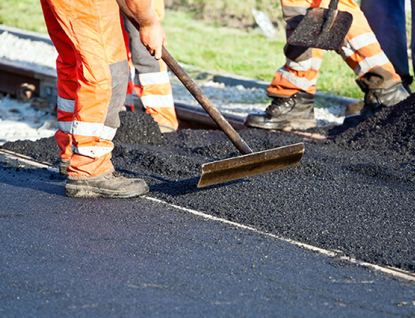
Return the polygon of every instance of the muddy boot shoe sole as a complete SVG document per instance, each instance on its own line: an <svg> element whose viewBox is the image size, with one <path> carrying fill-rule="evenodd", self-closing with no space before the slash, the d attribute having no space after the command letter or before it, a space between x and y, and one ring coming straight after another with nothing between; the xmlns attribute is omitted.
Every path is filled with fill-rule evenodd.
<svg viewBox="0 0 415 318"><path fill-rule="evenodd" d="M113 171L96 177L88 178L77 178L69 177L66 184L65 189L66 196L80 198L130 198L144 195L149 192L149 188L145 181L137 178L133 179L124 178L118 173Z"/></svg>
<svg viewBox="0 0 415 318"><path fill-rule="evenodd" d="M67 175L67 170L70 164L70 160L68 159L61 159L61 161L59 165L59 173L62 175Z"/></svg>
<svg viewBox="0 0 415 318"><path fill-rule="evenodd" d="M298 92L289 97L279 97L275 96L272 100L271 105L268 106L264 112L248 114L244 124L249 127L259 128L271 130L293 129L296 130L306 130L310 128L316 127L316 122L314 114L314 95L303 92Z"/></svg>
<svg viewBox="0 0 415 318"><path fill-rule="evenodd" d="M246 118L245 125L249 127L265 129L270 130L277 130L288 129L288 128L296 130L305 130L316 127L316 119L306 119L302 118L287 120L289 119L283 119L271 118L264 113L259 113L257 114L249 114Z"/></svg>

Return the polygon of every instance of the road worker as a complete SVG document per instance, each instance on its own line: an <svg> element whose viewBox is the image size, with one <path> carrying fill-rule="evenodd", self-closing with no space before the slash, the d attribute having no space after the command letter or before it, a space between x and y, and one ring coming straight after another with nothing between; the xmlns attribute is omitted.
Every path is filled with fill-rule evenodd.
<svg viewBox="0 0 415 318"><path fill-rule="evenodd" d="M110 158L113 147L112 140L120 123L118 115L125 101L129 70L126 51L122 33L119 8L116 1L110 0L92 1L80 0L41 0L42 9L49 34L58 52L57 65L58 87L58 130L55 135L60 152L62 170L66 170L68 178L65 188L67 197L96 197L125 198L139 196L148 192L148 187L144 180L123 178L115 171ZM142 42L156 59L160 59L162 54L162 45L165 41L165 35L150 0L124 0L141 27L140 36Z"/></svg>
<svg viewBox="0 0 415 318"><path fill-rule="evenodd" d="M138 96L138 101L141 107L145 108L146 112L151 115L158 124L162 133L173 132L177 130L179 125L174 106L174 102L172 92L172 88L167 70L167 66L163 60L155 60L149 53L145 47L141 42L139 32L127 18L123 15L123 23L127 54L129 58L130 70L130 79L127 90L126 105L130 110L134 111L133 92ZM164 19L165 13L165 9L164 0L153 0L153 5L160 22Z"/></svg>
<svg viewBox="0 0 415 318"><path fill-rule="evenodd" d="M394 1L386 0L361 0L361 9L365 15L382 48L387 56L402 79L404 87L410 92L410 85L413 81L413 77L410 75L408 59L408 46L406 30L406 21L405 0L398 0ZM412 38L411 42L412 60L412 64L415 61L415 24L412 22ZM412 12L415 12L415 0L411 0ZM413 22L415 18L412 13L412 20ZM413 64L413 70L415 69Z"/></svg>
<svg viewBox="0 0 415 318"><path fill-rule="evenodd" d="M339 0L338 11L346 11L352 14L353 22L338 53L355 73L358 78L356 82L365 94L364 103L353 105L347 111L345 121L354 123L359 122L367 118L383 106L391 106L404 99L409 95L402 84L401 79L382 50L365 17L357 4L352 0ZM321 65L323 50L319 49L293 46L287 43L284 49L286 64L276 72L271 84L267 90L267 95L273 100L264 112L253 114L249 114L245 120L247 126L260 128L281 130L285 128L306 129L317 126L314 114L314 98L318 73ZM330 0L281 0L284 19L287 23L286 32L287 40L306 13L307 9L319 7L328 8Z"/></svg>

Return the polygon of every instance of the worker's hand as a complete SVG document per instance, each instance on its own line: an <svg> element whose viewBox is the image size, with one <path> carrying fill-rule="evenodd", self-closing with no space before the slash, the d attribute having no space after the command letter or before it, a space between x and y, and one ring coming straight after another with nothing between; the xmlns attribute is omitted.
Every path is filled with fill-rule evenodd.
<svg viewBox="0 0 415 318"><path fill-rule="evenodd" d="M153 56L157 59L161 59L162 55L162 45L166 46L166 36L160 24L159 19L152 5L152 0L116 0L119 6L124 15L128 17L139 30L141 41L150 53Z"/></svg>
<svg viewBox="0 0 415 318"><path fill-rule="evenodd" d="M166 46L166 35L159 22L155 20L155 23L148 25L140 25L140 37L143 44L147 49L151 55L155 57L158 61L162 56L162 45Z"/></svg>

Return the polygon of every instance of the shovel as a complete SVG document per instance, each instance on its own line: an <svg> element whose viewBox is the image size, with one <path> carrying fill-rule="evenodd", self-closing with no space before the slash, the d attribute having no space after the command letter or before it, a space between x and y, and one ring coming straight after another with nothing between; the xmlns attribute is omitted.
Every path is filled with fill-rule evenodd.
<svg viewBox="0 0 415 318"><path fill-rule="evenodd" d="M329 9L315 8L308 10L306 14L295 29L289 38L288 43L295 46L318 48L326 50L335 50L339 49L343 42L345 37L351 26L353 18L349 12L338 11L337 8L339 0L330 0Z"/></svg>
<svg viewBox="0 0 415 318"><path fill-rule="evenodd" d="M264 151L254 153L250 148L224 117L181 67L164 47L162 49L162 58L167 65L205 110L232 142L242 154L242 156L217 161L202 165L202 173L197 186L198 188L225 182L257 174L274 171L280 169L291 167L299 164L304 152L304 144L300 143ZM135 27L139 29L139 25L134 19L127 6L121 0L117 0L121 10L129 19Z"/></svg>

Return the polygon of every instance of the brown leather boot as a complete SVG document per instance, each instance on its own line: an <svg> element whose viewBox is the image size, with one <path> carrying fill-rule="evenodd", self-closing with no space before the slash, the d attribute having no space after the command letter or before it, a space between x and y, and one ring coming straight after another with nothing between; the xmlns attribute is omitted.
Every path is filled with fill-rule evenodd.
<svg viewBox="0 0 415 318"><path fill-rule="evenodd" d="M62 175L67 175L67 168L69 167L70 161L69 159L61 159L59 166L59 173Z"/></svg>
<svg viewBox="0 0 415 318"><path fill-rule="evenodd" d="M401 82L396 83L387 88L381 89L368 89L362 82L356 81L359 85L361 89L365 92L364 102L356 103L349 104L346 110L346 116L344 122L345 124L350 123L358 123L365 120L384 107L392 106L407 98L409 94Z"/></svg>
<svg viewBox="0 0 415 318"><path fill-rule="evenodd" d="M109 198L129 198L143 195L149 192L149 188L145 181L137 178L127 178L123 177L116 171L113 170L95 177L73 177L69 176L65 188L66 196L70 197L87 198L94 198L98 197Z"/></svg>
<svg viewBox="0 0 415 318"><path fill-rule="evenodd" d="M266 108L265 112L254 114L249 114L245 120L245 125L249 127L280 130L287 128L305 130L309 128L316 127L316 121L314 115L314 95L303 92L299 92L287 98L281 97L277 97L273 98L272 103Z"/></svg>

